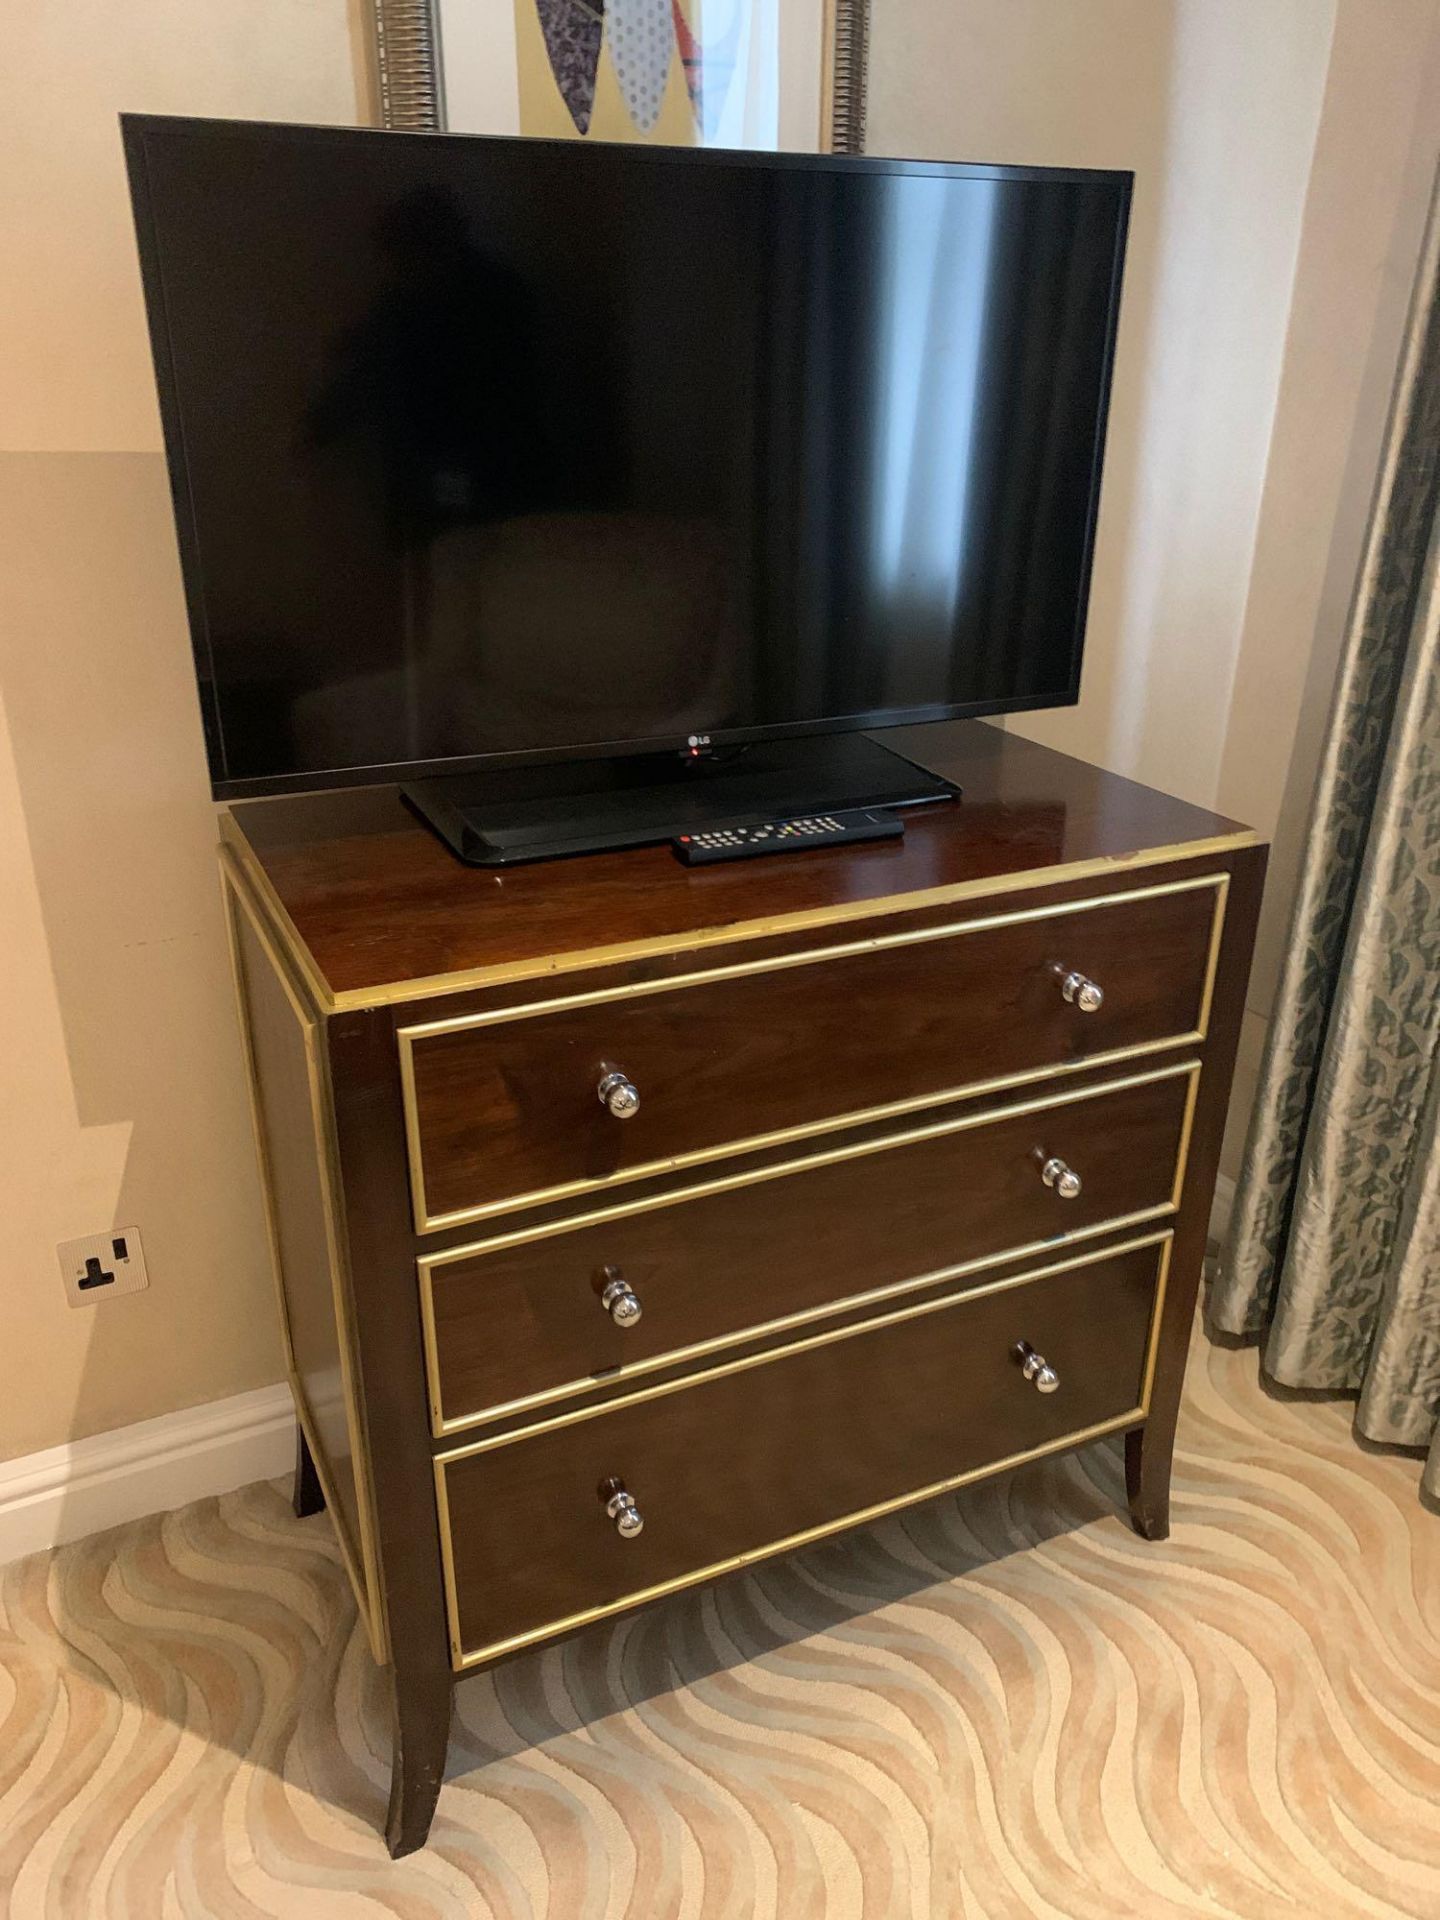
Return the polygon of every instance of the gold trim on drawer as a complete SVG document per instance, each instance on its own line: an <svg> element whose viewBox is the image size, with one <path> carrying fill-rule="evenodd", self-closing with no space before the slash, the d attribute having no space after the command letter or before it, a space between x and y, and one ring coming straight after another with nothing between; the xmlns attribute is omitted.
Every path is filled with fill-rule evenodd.
<svg viewBox="0 0 1440 1920"><path fill-rule="evenodd" d="M877 1139L856 1143L532 1228L505 1233L420 1258L417 1263L432 1434L442 1439L520 1412L708 1356L739 1345L989 1269L1163 1218L1179 1209L1202 1063L1192 1059L1080 1089L992 1108ZM438 1345L434 1313L434 1270L540 1239L558 1237L611 1220L617 1220L920 1143L947 1134L968 1131L1015 1117L1071 1106L1181 1076L1189 1078L1169 1202L1017 1246L742 1328L607 1370L603 1376L588 1375L447 1419L443 1413Z"/></svg>
<svg viewBox="0 0 1440 1920"><path fill-rule="evenodd" d="M1205 1040L1228 896L1229 873L1198 876L1155 886L815 948L658 980L627 984L401 1027L396 1030L404 1104L407 1149L416 1232L426 1234L725 1158L916 1111L955 1100L1102 1068ZM1196 1028L1139 1044L954 1087L652 1161L596 1179L581 1179L432 1216L427 1207L413 1049L424 1038L620 1000L635 998L963 935L1031 921L1063 918L1076 913L1202 889L1215 889L1207 962Z"/></svg>
<svg viewBox="0 0 1440 1920"><path fill-rule="evenodd" d="M1055 1452L1066 1450L1142 1422L1148 1416L1174 1236L1169 1229L997 1281L972 1291L914 1305L857 1326L848 1326L676 1381L437 1454L434 1465L452 1665L459 1672L784 1553ZM461 1643L446 1476L448 1465L532 1436L613 1412L652 1399L908 1320L1153 1246L1160 1249L1139 1404L1105 1421L852 1512L834 1520L709 1564L672 1579L475 1649L465 1649Z"/></svg>

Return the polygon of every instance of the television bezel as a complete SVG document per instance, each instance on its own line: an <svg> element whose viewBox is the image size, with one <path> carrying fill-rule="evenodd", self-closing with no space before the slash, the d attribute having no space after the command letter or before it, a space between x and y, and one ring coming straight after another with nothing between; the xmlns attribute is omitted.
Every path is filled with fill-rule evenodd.
<svg viewBox="0 0 1440 1920"><path fill-rule="evenodd" d="M166 311L164 277L147 162L150 137L274 141L318 145L369 141L541 146L580 156L604 154L634 166L700 166L1015 181L1108 183L1118 191L1116 250L1108 304L1096 433L1069 675L1065 688L1056 693L898 709L876 709L800 722L712 729L701 737L714 748L1064 707L1077 702L1085 642L1134 176L1129 170L1012 165L546 139L525 136L437 133L146 114L120 115L210 782L215 800L242 799L457 775L508 766L556 764L685 751L696 736L680 733L235 778L226 776L224 737L203 585L202 555L190 489L188 451Z"/></svg>

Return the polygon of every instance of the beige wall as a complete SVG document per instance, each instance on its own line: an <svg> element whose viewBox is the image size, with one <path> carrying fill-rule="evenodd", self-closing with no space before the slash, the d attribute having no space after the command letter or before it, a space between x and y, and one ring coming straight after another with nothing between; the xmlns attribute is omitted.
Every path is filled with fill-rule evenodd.
<svg viewBox="0 0 1440 1920"><path fill-rule="evenodd" d="M67 0L67 5L22 8L6 26L7 103L0 124L0 256L6 264L0 335L0 873L4 901L0 1132L5 1350L0 1370L0 1459L272 1381L282 1372L214 868L213 830L115 114L130 109L341 122L357 119L363 43L346 0ZM76 1312L65 1304L54 1247L64 1237L138 1223L152 1270L148 1292Z"/></svg>
<svg viewBox="0 0 1440 1920"><path fill-rule="evenodd" d="M1014 729L1232 814L1277 837L1226 1164L1237 1165L1285 933L1315 763L1440 135L1440 0L1068 0L876 0L869 144L874 151L1134 167L1137 180L1082 696L1076 709L1012 721Z"/></svg>

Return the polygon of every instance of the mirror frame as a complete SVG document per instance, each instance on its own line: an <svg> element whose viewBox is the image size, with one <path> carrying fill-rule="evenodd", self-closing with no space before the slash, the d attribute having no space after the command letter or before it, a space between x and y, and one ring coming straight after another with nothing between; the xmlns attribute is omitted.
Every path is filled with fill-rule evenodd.
<svg viewBox="0 0 1440 1920"><path fill-rule="evenodd" d="M438 0L366 0L370 17L375 103L380 124L393 130L446 131L447 123ZM821 79L821 150L841 154L863 152L870 0L825 0L826 71Z"/></svg>

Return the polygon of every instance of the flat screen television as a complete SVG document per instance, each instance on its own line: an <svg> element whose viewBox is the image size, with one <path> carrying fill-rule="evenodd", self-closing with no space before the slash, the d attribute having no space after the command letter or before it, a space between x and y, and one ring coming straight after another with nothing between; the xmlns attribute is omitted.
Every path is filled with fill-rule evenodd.
<svg viewBox="0 0 1440 1920"><path fill-rule="evenodd" d="M1131 178L1115 173L329 129L130 116L124 128L209 764L217 798L525 766L529 792L544 791L543 767L702 751L1071 703L1077 695Z"/></svg>

